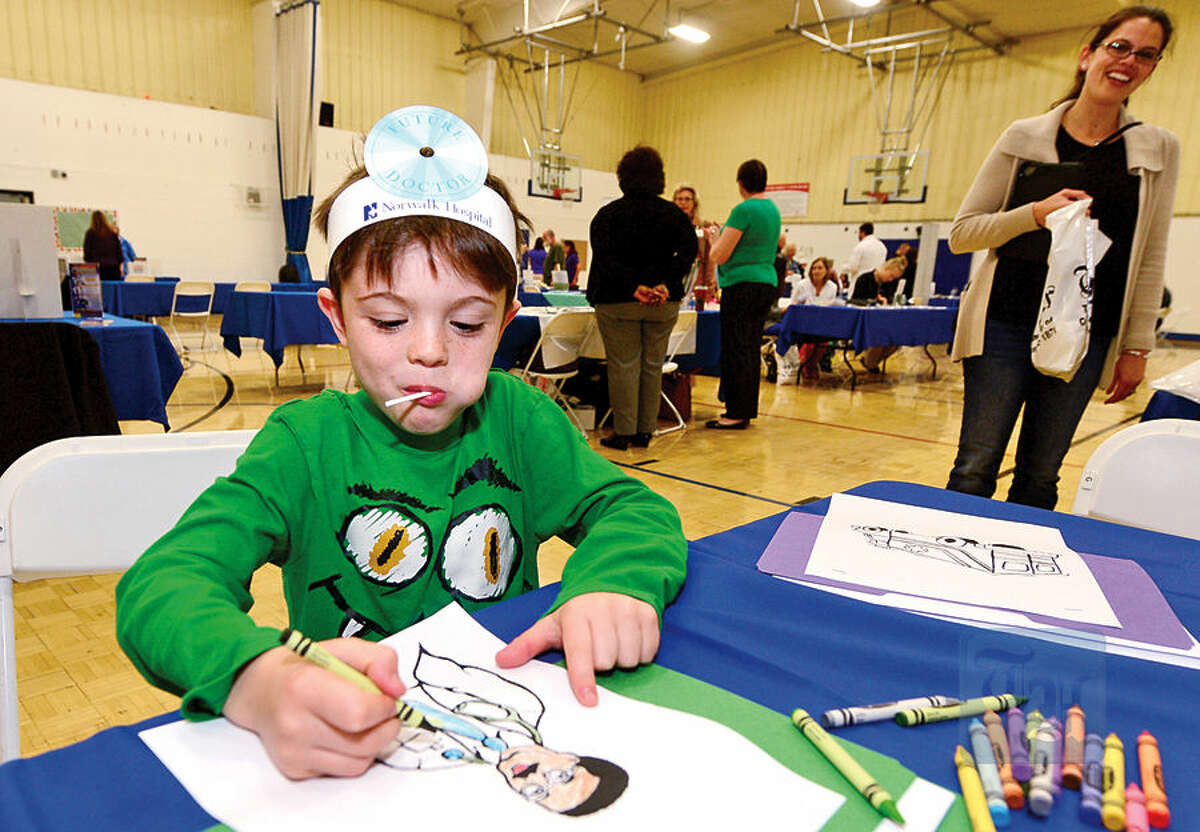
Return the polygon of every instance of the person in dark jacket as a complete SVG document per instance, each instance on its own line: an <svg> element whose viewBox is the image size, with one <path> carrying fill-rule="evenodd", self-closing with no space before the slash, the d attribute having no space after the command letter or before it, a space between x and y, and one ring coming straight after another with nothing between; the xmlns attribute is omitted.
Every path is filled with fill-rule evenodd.
<svg viewBox="0 0 1200 832"><path fill-rule="evenodd" d="M122 267L124 258L119 235L110 224L102 211L97 210L92 213L91 225L85 234L83 248L84 261L88 263L98 263L101 280L123 280Z"/></svg>
<svg viewBox="0 0 1200 832"><path fill-rule="evenodd" d="M661 373L671 332L684 291L683 281L697 255L697 239L689 218L675 204L659 197L665 186L663 163L660 154L651 147L639 146L624 154L617 168L618 183L624 196L600 208L590 225L590 240L593 253L587 292L589 303L594 307L608 362L608 386L613 415L614 434L601 440L603 446L623 450L631 446L646 447L656 427L661 395Z"/></svg>

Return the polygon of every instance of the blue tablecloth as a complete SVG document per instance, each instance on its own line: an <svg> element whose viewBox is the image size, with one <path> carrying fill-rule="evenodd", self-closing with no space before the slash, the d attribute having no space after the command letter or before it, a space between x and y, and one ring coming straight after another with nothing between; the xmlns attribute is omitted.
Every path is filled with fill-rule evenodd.
<svg viewBox="0 0 1200 832"><path fill-rule="evenodd" d="M933 693L964 696L1000 690L1031 696L1029 706L1059 713L1078 700L1089 715L1088 731L1115 732L1126 741L1126 776L1137 779L1135 738L1144 728L1159 738L1174 829L1191 829L1200 825L1200 754L1200 691L1195 672L949 623L860 602L780 581L755 570L756 560L785 515L780 514L690 543L688 580L678 600L666 611L658 663L741 695L786 715L799 705L814 713L835 707ZM199 830L213 823L135 735L137 731L176 717L163 716L129 727L106 730L79 744L0 767L0 805L13 829L37 821L49 828L127 828ZM1075 550L1137 559L1157 583L1186 627L1200 629L1200 543L1171 536L909 484L882 482L857 487L851 493L899 502L1055 526ZM839 735L894 757L921 776L958 791L952 757L955 744L967 742L966 720L905 729L888 722L843 729ZM515 637L546 609L558 588L553 585L475 613L478 620L503 640ZM1065 789L1047 822L1016 811L1011 830L1092 830L1077 819L1078 794ZM801 512L824 513L827 500L802 507Z"/></svg>
<svg viewBox="0 0 1200 832"><path fill-rule="evenodd" d="M848 340L857 351L876 346L918 346L951 342L958 310L947 308L917 307L887 307L823 306L804 304L789 306L778 329L777 350L781 356L790 346L801 342L807 337Z"/></svg>
<svg viewBox="0 0 1200 832"><path fill-rule="evenodd" d="M122 281L102 281L102 294L105 312L119 316L129 316L134 315L163 317L171 315L175 286L179 278L160 278L151 283ZM222 314L236 283L232 282L214 282L214 291L211 314ZM181 298L180 310L186 312L204 308L201 301L198 307L195 298Z"/></svg>
<svg viewBox="0 0 1200 832"><path fill-rule="evenodd" d="M928 305L933 307L950 308L958 309L960 301L960 296L935 296L928 299Z"/></svg>
<svg viewBox="0 0 1200 832"><path fill-rule="evenodd" d="M276 282L272 282L272 291L293 292L310 292L315 293L321 288L328 288L328 281L313 281L311 282L290 283Z"/></svg>
<svg viewBox="0 0 1200 832"><path fill-rule="evenodd" d="M118 420L148 420L157 422L170 429L165 406L183 372L182 364L165 332L158 325L106 315L105 319L113 322L106 325L89 325L85 327L97 342L106 379ZM81 321L64 312L64 320L81 325Z"/></svg>
<svg viewBox="0 0 1200 832"><path fill-rule="evenodd" d="M1159 390L1155 392L1147 406L1141 418L1142 422L1157 419L1170 418L1195 420L1200 419L1200 403L1191 400L1178 395Z"/></svg>
<svg viewBox="0 0 1200 832"><path fill-rule="evenodd" d="M262 338L264 351L271 357L277 367L282 365L284 348L292 344L322 344L339 343L332 327L318 306L316 292L273 291L269 292L247 292L235 291L230 294L222 322L221 331L225 347L236 356L241 354L239 336Z"/></svg>

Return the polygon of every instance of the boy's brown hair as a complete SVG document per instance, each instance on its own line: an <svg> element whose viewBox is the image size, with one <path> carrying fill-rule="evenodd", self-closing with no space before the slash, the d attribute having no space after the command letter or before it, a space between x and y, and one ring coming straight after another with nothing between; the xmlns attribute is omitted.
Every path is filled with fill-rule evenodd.
<svg viewBox="0 0 1200 832"><path fill-rule="evenodd" d="M328 286L337 298L341 299L341 286L353 268L361 262L365 266L368 285L389 280L393 264L411 245L420 245L426 250L431 267L436 275L435 254L465 277L474 277L488 291L505 293L505 310L511 307L517 284L517 268L508 249L490 233L461 221L432 216L404 216L369 224L346 237L330 257L327 275ZM327 241L329 215L335 200L347 187L368 175L366 169L361 166L351 172L336 190L324 199L314 212L313 224ZM530 227L530 222L515 206L508 190L502 180L489 173L484 185L496 192L512 211L518 232L521 226Z"/></svg>

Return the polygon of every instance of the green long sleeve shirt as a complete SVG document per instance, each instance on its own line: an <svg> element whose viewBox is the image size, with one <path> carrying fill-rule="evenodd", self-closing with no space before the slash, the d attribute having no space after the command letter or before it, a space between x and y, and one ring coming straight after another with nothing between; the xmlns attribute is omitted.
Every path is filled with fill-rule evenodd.
<svg viewBox="0 0 1200 832"><path fill-rule="evenodd" d="M366 395L330 391L279 407L252 441L233 472L204 491L173 528L140 557L116 587L118 640L139 671L153 684L183 696L183 715L196 719L219 714L240 666L278 644L278 630L257 627L246 614L253 602L248 589L253 572L268 562L281 566L290 624L316 640L351 635L375 640L407 626L457 599L468 611L537 587L537 547L555 534L577 547L564 568L562 587L551 609L578 595L595 591L620 592L650 603L660 614L685 580L686 547L678 516L671 504L591 450L554 401L510 374L491 372L483 396L446 430L432 437L409 434L396 427Z"/></svg>

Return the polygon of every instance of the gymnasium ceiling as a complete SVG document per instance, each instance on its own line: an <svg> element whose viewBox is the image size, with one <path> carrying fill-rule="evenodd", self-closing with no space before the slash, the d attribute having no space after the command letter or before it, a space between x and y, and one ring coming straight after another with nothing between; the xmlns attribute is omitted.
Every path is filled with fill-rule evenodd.
<svg viewBox="0 0 1200 832"><path fill-rule="evenodd" d="M974 50L1000 49L1022 38L1056 31L1081 29L1093 25L1123 5L1119 0L1050 0L1041 4L1008 0L883 0L873 9L862 9L849 0L680 0L513 0L393 0L443 17L463 21L470 27L472 45L484 44L491 54L508 54L526 62L531 54L518 31L543 30L532 38L534 62L544 61L548 47L555 65L563 54L570 60L592 60L628 70L648 78L781 42L798 42L814 49L828 48L817 40L788 29L790 24L844 47L848 40L850 16L854 16L853 43L914 32L926 42L951 35L951 49ZM711 38L701 45L664 37L665 29L682 21L710 32ZM523 14L528 4L528 27ZM622 55L622 23L625 51ZM850 50L861 54L863 46Z"/></svg>

